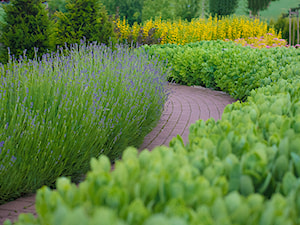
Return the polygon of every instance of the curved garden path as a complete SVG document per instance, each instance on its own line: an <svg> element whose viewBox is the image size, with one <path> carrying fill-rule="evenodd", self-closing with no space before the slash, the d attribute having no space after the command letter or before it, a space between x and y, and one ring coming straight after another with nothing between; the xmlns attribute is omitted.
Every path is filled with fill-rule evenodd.
<svg viewBox="0 0 300 225"><path fill-rule="evenodd" d="M140 150L146 148L151 150L158 145L168 145L172 138L178 135L181 135L185 143L188 141L189 125L200 119L205 120L212 117L217 120L220 119L226 105L233 103L235 100L227 94L223 92L215 91L201 87L191 87L174 84L169 84L168 87L170 91L170 94L165 106L162 116L157 126L145 137L144 142L140 148ZM36 215L34 206L35 202L35 195L31 194L0 206L0 224L2 224L6 219L15 220L20 213L32 213Z"/></svg>
<svg viewBox="0 0 300 225"><path fill-rule="evenodd" d="M162 145L167 145L168 147L170 141L179 134L185 143L188 141L189 127L191 124L200 119L206 120L212 117L217 120L221 118L225 106L234 102L235 100L226 93L220 91L216 91L197 86L190 87L176 84L169 84L168 87L170 90L170 95L167 102L166 102L164 111L158 125L145 137L144 142L140 148L140 150L147 148L147 149L152 150L155 146Z"/></svg>

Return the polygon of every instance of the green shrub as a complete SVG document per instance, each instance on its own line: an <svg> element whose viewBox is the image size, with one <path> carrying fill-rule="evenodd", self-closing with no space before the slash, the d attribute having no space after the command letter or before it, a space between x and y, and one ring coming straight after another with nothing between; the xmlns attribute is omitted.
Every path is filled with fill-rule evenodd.
<svg viewBox="0 0 300 225"><path fill-rule="evenodd" d="M69 54L65 55L61 53L45 55L41 61L18 62L14 61L0 68L0 100L0 204L4 202L18 197L22 194L31 193L43 185L52 185L58 176L67 176L76 181L80 176L88 171L90 158L105 154L113 161L118 158L127 146L134 146L139 147L145 137L157 123L161 115L166 98L165 85L165 76L166 70L162 64L154 60L149 61L147 56L139 50L132 51L119 47L114 51L106 47L92 44L87 46L83 45L75 45L70 49L60 50Z"/></svg>
<svg viewBox="0 0 300 225"><path fill-rule="evenodd" d="M2 43L1 56L1 62L7 62L9 59L9 54L17 58L22 55L26 52L26 56L31 59L36 56L40 56L46 52L52 49L51 44L51 23L48 17L45 7L40 0L34 0L30 1L26 0L12 0L11 3L4 6L5 13L4 18L5 24L2 25L2 31L0 39L0 43Z"/></svg>
<svg viewBox="0 0 300 225"><path fill-rule="evenodd" d="M172 66L172 70L171 75L168 79L180 84L193 85L199 85L227 92L236 99L245 100L249 95L251 90L265 85L268 83L276 81L280 77L286 66L292 63L297 63L300 57L299 51L294 48L284 48L258 49L237 45L233 42L215 41L203 41L180 46L172 44L146 46L142 47L147 51L149 55L159 55L160 59L167 60Z"/></svg>
<svg viewBox="0 0 300 225"><path fill-rule="evenodd" d="M56 22L55 31L57 40L56 44L63 46L66 44L80 43L80 40L85 39L89 42L96 41L99 43L103 43L108 45L116 43L116 36L114 32L114 26L113 22L109 20L109 18L105 9L99 0L66 0L66 12L56 12L57 24Z"/></svg>
<svg viewBox="0 0 300 225"><path fill-rule="evenodd" d="M286 40L288 43L289 45L289 18L283 14L276 20L273 20L273 18L270 22L270 26L274 27L275 31L277 32L281 32L282 36L282 38ZM297 39L297 25L294 26L294 25L296 22L297 18L292 18L292 34L295 33L295 37L291 36L292 43L295 43L296 45Z"/></svg>

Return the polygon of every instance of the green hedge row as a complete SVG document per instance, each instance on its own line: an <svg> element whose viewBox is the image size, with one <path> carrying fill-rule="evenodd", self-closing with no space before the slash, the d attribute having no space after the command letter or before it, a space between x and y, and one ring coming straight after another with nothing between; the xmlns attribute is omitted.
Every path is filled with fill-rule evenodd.
<svg viewBox="0 0 300 225"><path fill-rule="evenodd" d="M168 60L172 65L172 72L169 81L173 81L177 83L188 85L198 85L224 91L228 93L237 99L245 100L252 89L264 86L278 79L286 69L289 69L289 65L300 59L300 51L294 48L287 48L255 49L248 47L243 47L232 42L216 41L200 41L202 42L192 43L181 46L174 44L143 46L149 55L159 55L161 59Z"/></svg>
<svg viewBox="0 0 300 225"><path fill-rule="evenodd" d="M299 57L297 53L285 67L280 67L264 79L273 79L262 87L251 90L246 102L237 102L226 107L221 120L210 119L206 121L199 120L190 127L189 142L185 145L179 135L170 142L170 147L157 147L151 152L144 150L139 155L136 149L130 148L125 151L121 160L116 162L115 168L112 172L108 157L102 156L91 161L91 171L87 175L86 180L77 186L64 177L57 180L57 190L51 190L46 186L38 191L36 202L37 218L25 213L19 217L18 225L33 224L153 224L163 225L206 224L226 224L264 225L268 224L291 225L300 223L300 76ZM254 79L260 80L261 73L253 74ZM276 81L272 78L280 74ZM288 48L285 55L291 54ZM233 76L228 75L228 80Z"/></svg>

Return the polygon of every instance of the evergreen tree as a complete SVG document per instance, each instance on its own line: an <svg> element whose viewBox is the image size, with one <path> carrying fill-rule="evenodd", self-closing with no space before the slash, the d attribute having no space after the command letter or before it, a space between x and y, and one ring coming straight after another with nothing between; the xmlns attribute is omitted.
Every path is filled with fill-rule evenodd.
<svg viewBox="0 0 300 225"><path fill-rule="evenodd" d="M47 11L41 0L12 0L10 4L4 6L5 13L3 18L5 23L2 24L2 30L0 39L0 43L2 43L1 54L1 62L7 62L9 58L8 53L8 47L10 50L10 54L18 57L26 51L26 56L29 58L33 58L35 55L35 48L38 48L37 56L40 56L44 53L49 49L51 49L51 23L47 14Z"/></svg>
<svg viewBox="0 0 300 225"><path fill-rule="evenodd" d="M57 11L66 12L66 7L65 9L66 4L66 0L49 0L47 1L49 13L51 16Z"/></svg>
<svg viewBox="0 0 300 225"><path fill-rule="evenodd" d="M175 17L178 18L182 18L180 19L191 21L191 19L196 17L200 15L200 6L201 0L175 0Z"/></svg>
<svg viewBox="0 0 300 225"><path fill-rule="evenodd" d="M230 15L234 13L236 8L238 5L238 0L209 0L209 10L212 15L223 16Z"/></svg>
<svg viewBox="0 0 300 225"><path fill-rule="evenodd" d="M106 7L108 11L109 15L118 14L118 15L121 19L125 17L129 24L131 24L131 25L135 22L136 22L140 23L142 19L142 12L144 1L145 0L103 0L103 3Z"/></svg>
<svg viewBox="0 0 300 225"><path fill-rule="evenodd" d="M161 19L166 20L175 18L174 17L174 11L172 7L172 0L170 3L170 0L144 0L144 3L142 11L142 22L144 22L152 18L153 19L156 17L161 17Z"/></svg>
<svg viewBox="0 0 300 225"><path fill-rule="evenodd" d="M59 45L78 43L84 38L88 41L96 41L99 43L103 43L108 45L116 43L116 36L114 32L114 24L110 20L104 7L98 0L67 0L66 9L66 13L60 12L56 12L57 22L55 27L57 42L55 42Z"/></svg>
<svg viewBox="0 0 300 225"><path fill-rule="evenodd" d="M266 10L271 2L272 1L277 1L275 0L247 0L247 8L251 11L252 15L257 15L259 12L260 11Z"/></svg>

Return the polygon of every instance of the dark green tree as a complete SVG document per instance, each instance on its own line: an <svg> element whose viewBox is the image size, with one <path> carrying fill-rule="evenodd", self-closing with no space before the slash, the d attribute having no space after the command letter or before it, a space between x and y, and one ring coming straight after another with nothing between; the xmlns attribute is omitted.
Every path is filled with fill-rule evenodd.
<svg viewBox="0 0 300 225"><path fill-rule="evenodd" d="M209 11L213 16L217 15L218 16L225 16L230 15L234 13L238 5L238 0L209 0Z"/></svg>
<svg viewBox="0 0 300 225"><path fill-rule="evenodd" d="M57 11L66 12L66 0L49 0L47 1L48 7L48 8L50 16L51 16Z"/></svg>
<svg viewBox="0 0 300 225"><path fill-rule="evenodd" d="M47 14L47 11L41 0L12 0L11 3L4 6L5 13L3 19L5 23L2 24L2 30L0 38L0 43L2 43L1 54L1 62L7 62L9 58L8 53L8 47L10 50L10 54L18 57L26 51L26 56L29 58L33 58L35 55L36 49L38 49L37 56L40 56L52 48L51 41L51 22Z"/></svg>
<svg viewBox="0 0 300 225"><path fill-rule="evenodd" d="M180 19L191 21L191 19L192 19L200 15L200 5L202 1L200 0L172 0L174 1L175 9L175 17L178 18L182 18Z"/></svg>
<svg viewBox="0 0 300 225"><path fill-rule="evenodd" d="M144 3L142 11L142 22L144 22L152 18L159 17L164 20L173 19L174 17L174 11L172 7L172 1L168 0L144 0Z"/></svg>
<svg viewBox="0 0 300 225"><path fill-rule="evenodd" d="M140 23L142 18L142 12L144 0L103 0L102 2L106 7L109 15L114 15L118 14L119 18L124 18L124 16L130 25L131 23L131 25L135 22L136 22Z"/></svg>
<svg viewBox="0 0 300 225"><path fill-rule="evenodd" d="M96 41L99 43L103 43L108 45L116 43L116 36L114 32L114 25L107 14L105 7L101 4L99 0L67 0L66 9L65 13L60 11L55 13L57 20L55 28L56 38L56 44L60 45L78 43L85 38L89 42Z"/></svg>
<svg viewBox="0 0 300 225"><path fill-rule="evenodd" d="M247 0L247 9L250 10L252 15L258 15L259 11L262 11L267 9L269 5L272 1L277 1L275 0Z"/></svg>

